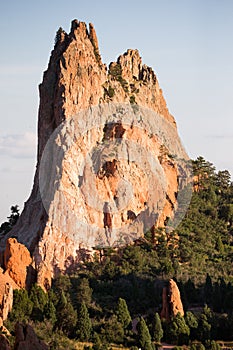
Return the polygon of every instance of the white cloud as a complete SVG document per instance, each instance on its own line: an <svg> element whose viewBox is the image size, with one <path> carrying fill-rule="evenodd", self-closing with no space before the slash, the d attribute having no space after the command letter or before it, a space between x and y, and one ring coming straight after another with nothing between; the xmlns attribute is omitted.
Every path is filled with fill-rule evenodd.
<svg viewBox="0 0 233 350"><path fill-rule="evenodd" d="M23 134L1 135L0 136L0 155L3 156L10 156L14 158L34 158L36 153L36 147L37 141L36 134L35 134L31 132L26 132Z"/></svg>

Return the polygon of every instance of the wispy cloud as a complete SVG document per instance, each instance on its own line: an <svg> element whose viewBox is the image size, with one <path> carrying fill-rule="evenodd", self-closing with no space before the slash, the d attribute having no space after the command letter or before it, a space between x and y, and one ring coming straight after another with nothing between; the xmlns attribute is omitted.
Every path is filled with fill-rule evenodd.
<svg viewBox="0 0 233 350"><path fill-rule="evenodd" d="M215 139L228 139L226 140L230 139L233 139L233 134L210 134L205 136L208 138Z"/></svg>
<svg viewBox="0 0 233 350"><path fill-rule="evenodd" d="M36 136L34 133L30 132L26 132L23 134L1 135L0 136L0 155L2 156L6 156L4 155L10 156L14 158L34 158L36 153Z"/></svg>

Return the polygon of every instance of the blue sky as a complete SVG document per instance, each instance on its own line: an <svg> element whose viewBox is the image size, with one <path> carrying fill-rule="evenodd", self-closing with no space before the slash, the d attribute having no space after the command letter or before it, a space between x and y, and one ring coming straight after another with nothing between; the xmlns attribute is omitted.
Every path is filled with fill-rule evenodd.
<svg viewBox="0 0 233 350"><path fill-rule="evenodd" d="M157 75L171 113L175 116L184 146L192 159L201 154L219 169L227 169L233 174L232 150L233 146L233 15L233 1L229 0L185 0L154 0L82 1L78 0L62 1L9 0L0 2L0 22L1 44L0 67L0 95L1 117L0 140L0 222L6 219L11 205L18 204L21 209L31 190L35 167L38 102L38 85L41 81L43 72L47 67L49 56L53 47L56 30L61 26L68 32L73 18L94 23L97 33L103 61L107 63L114 60L128 48L138 48L145 64L152 66Z"/></svg>

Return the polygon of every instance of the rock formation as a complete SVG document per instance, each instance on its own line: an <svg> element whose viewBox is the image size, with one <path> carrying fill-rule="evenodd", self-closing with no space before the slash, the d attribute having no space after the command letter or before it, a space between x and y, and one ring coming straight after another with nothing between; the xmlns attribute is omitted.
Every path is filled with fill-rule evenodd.
<svg viewBox="0 0 233 350"><path fill-rule="evenodd" d="M7 319L8 314L11 310L13 305L13 290L22 288L26 287L29 276L28 272L29 272L31 267L30 265L32 261L30 254L27 248L22 244L18 243L16 238L9 238L6 243L6 247L3 256L3 266L5 271L0 267L0 317L3 321Z"/></svg>
<svg viewBox="0 0 233 350"><path fill-rule="evenodd" d="M22 288L26 287L28 267L29 267L32 261L32 259L28 250L23 244L18 243L17 239L15 238L9 238L6 243L6 248L4 252L4 267L7 272L17 285L18 286Z"/></svg>
<svg viewBox="0 0 233 350"><path fill-rule="evenodd" d="M56 43L40 88L40 99L38 129L38 146L37 165L32 192L15 227L1 242L1 249L4 249L6 238L14 236L30 250L38 273L38 282L45 288L49 287L51 279L57 272L67 270L80 260L80 250L86 249L86 257L90 256L93 248L100 245L114 245L131 242L153 226L163 225L172 217L177 206L177 196L181 185L187 177L187 169L176 162L176 158L188 159L180 143L174 118L169 112L156 76L152 69L144 65L137 50L128 50L107 68L101 61L96 33L92 24L87 28L86 24L74 20L69 34L59 30L56 37ZM7 252L5 262L10 275L21 286L25 286L25 273L11 259ZM26 255L26 264L30 264L30 256Z"/></svg>
<svg viewBox="0 0 233 350"><path fill-rule="evenodd" d="M171 279L168 283L168 286L163 288L162 301L162 305L161 318L163 318L167 320L169 320L173 317L175 317L179 312L183 317L184 315L183 305L182 303L179 289L175 281Z"/></svg>
<svg viewBox="0 0 233 350"><path fill-rule="evenodd" d="M31 325L22 325L21 323L17 323L16 325L15 334L15 344L14 349L17 350L46 350L49 348L48 347L43 341L39 340L34 331Z"/></svg>
<svg viewBox="0 0 233 350"><path fill-rule="evenodd" d="M13 290L15 289L19 289L19 288L14 281L9 275L7 271L5 273L0 267L0 320L6 320L9 312L11 311L13 304Z"/></svg>

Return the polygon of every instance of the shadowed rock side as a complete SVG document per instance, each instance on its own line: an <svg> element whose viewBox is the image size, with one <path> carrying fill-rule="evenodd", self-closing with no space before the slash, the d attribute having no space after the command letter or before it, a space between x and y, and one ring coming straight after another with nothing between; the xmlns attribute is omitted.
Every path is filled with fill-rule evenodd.
<svg viewBox="0 0 233 350"><path fill-rule="evenodd" d="M120 227L127 222L133 221L147 205L147 197L146 178L142 171L133 162L120 166L115 159L109 159L96 175L95 180L95 186L102 195L102 199L108 201L110 197L120 206L122 195L120 191L116 192L116 185L122 175L130 178L137 191L132 207L126 208L125 213L118 217L104 209L96 217L88 207L86 197L78 192L80 188L85 187L88 175L88 169L83 171L83 175L78 178L79 184L72 184L69 174L74 166L76 156L82 147L79 145L73 148L71 152L67 152L61 141L61 151L65 154L61 162L56 164L56 160L51 155L47 162L51 165L51 169L58 169L58 176L54 182L52 171L47 174L49 186L54 189L54 197L51 201L53 208L46 211L42 202L39 185L39 173L42 156L47 142L54 131L61 123L80 112L92 106L104 105L108 103L127 103L132 106L140 106L148 108L161 116L174 130L174 135L178 138L175 121L169 112L156 76L152 69L143 64L140 56L137 50L129 50L118 58L116 62L111 63L108 70L101 60L96 33L92 24L87 28L85 23L74 20L69 34L62 32L57 37L57 41L51 55L47 71L44 74L42 83L39 87L40 97L38 128L38 146L37 165L32 192L16 225L13 229L1 242L1 249L5 249L5 242L8 237L14 236L30 250L38 273L38 283L47 288L53 276L61 270L65 270L80 260L80 251L86 248L86 256L91 255L92 246L86 246L79 240L75 239L73 233L73 222L59 196L59 190L61 186L75 209L81 208L83 212L83 217L90 222L96 223L110 232L114 223ZM164 208L157 219L157 225L163 225L166 219L170 217L175 205L178 186L178 168L165 152L161 151L162 145L150 134L151 143L148 147L153 149L164 173L168 184ZM126 137L135 141L142 137L123 125L117 120L112 128L98 126L96 132L83 135L83 146L91 142L92 147L113 137L120 139ZM149 191L156 193L156 186ZM85 153L85 147L81 152Z"/></svg>
<svg viewBox="0 0 233 350"><path fill-rule="evenodd" d="M0 350L11 350L10 345L8 339L4 336L6 335L0 334Z"/></svg>
<svg viewBox="0 0 233 350"><path fill-rule="evenodd" d="M34 329L29 325L24 325L20 323L16 323L15 336L15 341L14 350L47 350L50 348L41 340L39 340L35 333Z"/></svg>

